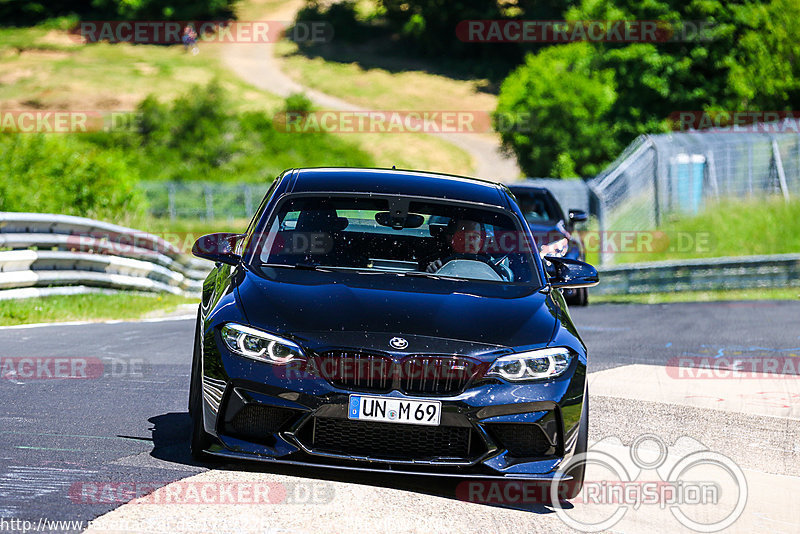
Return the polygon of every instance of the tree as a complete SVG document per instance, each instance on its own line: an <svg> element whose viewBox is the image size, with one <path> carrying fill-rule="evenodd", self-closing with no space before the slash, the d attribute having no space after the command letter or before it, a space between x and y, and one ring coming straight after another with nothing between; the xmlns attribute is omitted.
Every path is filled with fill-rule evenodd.
<svg viewBox="0 0 800 534"><path fill-rule="evenodd" d="M581 176L589 176L597 172L618 151L617 130L608 117L617 99L615 75L611 69L598 68L599 56L590 44L580 42L566 45L549 47L536 54L528 54L524 64L511 73L502 84L496 115L496 124L503 124L501 136L504 145L515 154L523 171L530 176L551 176L566 177L574 171Z"/></svg>
<svg viewBox="0 0 800 534"><path fill-rule="evenodd" d="M800 6L795 0L731 0L666 0L642 2L638 0L585 0L564 14L569 21L660 21L675 32L653 42L594 42L581 44L585 61L578 61L576 69L567 76L562 73L563 62L573 56L565 50L576 45L552 45L527 58L524 66L511 74L502 87L498 111L509 109L531 112L534 117L556 117L560 114L570 119L524 135L501 132L504 144L516 153L523 169L530 174L541 174L549 168L554 176L563 174L573 160L577 172L583 176L596 172L613 159L615 152L641 134L665 132L672 126L670 118L680 111L705 112L725 118L723 111L781 111L797 109L800 104L800 30L793 22L800 17ZM606 79L601 72L611 72L615 94L613 101L598 99ZM599 121L598 128L576 127L572 122L577 114ZM704 26L699 34L692 34L691 28ZM602 106L589 112L589 106L599 102ZM585 133L599 130L605 133L595 136ZM574 109L570 109L568 98L574 99Z"/></svg>

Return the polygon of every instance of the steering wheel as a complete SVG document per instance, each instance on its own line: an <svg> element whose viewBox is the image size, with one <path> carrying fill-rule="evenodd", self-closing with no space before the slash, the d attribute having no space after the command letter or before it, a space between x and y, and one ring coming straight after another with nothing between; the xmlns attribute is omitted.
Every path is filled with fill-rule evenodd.
<svg viewBox="0 0 800 534"><path fill-rule="evenodd" d="M499 267L499 263L505 258L505 256L496 263L491 261L489 258L479 254L465 253L456 253L442 260L442 268L449 262L454 260L463 259L475 261L479 261L486 264L504 280L508 278L508 273L503 270Z"/></svg>

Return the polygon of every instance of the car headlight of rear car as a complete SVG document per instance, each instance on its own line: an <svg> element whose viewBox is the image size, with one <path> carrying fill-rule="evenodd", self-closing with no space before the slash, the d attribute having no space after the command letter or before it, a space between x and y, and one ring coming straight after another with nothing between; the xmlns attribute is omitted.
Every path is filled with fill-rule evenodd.
<svg viewBox="0 0 800 534"><path fill-rule="evenodd" d="M540 246L540 255L543 259L546 256L564 257L569 249L569 241L567 238L563 238L556 241L546 244Z"/></svg>
<svg viewBox="0 0 800 534"><path fill-rule="evenodd" d="M568 368L573 356L571 350L561 347L556 348L548 348L513 354L498 358L489 369L486 376L492 376L499 377L505 380L515 382L525 381L556 377L562 374Z"/></svg>
<svg viewBox="0 0 800 534"><path fill-rule="evenodd" d="M285 364L296 359L303 357L303 352L300 346L293 342L257 329L233 323L227 323L221 329L221 337L228 348L233 352L252 359L273 364Z"/></svg>

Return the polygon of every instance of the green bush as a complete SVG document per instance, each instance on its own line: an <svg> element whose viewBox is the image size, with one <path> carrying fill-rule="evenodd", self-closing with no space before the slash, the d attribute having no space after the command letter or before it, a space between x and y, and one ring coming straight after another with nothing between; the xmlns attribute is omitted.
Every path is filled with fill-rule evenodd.
<svg viewBox="0 0 800 534"><path fill-rule="evenodd" d="M212 83L205 87L195 87L186 95L170 103L162 103L150 96L139 104L138 126L132 131L108 133L36 134L0 134L0 210L66 213L122 222L140 217L145 208L144 196L136 185L141 180L197 181L212 182L253 182L268 185L274 177L287 168L313 166L374 166L373 158L356 145L339 137L323 133L284 133L274 127L272 118L260 112L237 113L232 111L227 96L217 83ZM288 99L284 107L301 106L309 110L310 105L305 97L294 95Z"/></svg>
<svg viewBox="0 0 800 534"><path fill-rule="evenodd" d="M374 162L371 156L352 143L339 137L323 133L285 133L275 128L271 117L259 112L233 113L228 101L228 97L216 82L203 87L195 87L186 95L170 103L160 103L153 97L148 97L139 105L140 119L138 131L117 135L94 136L94 141L108 147L123 146L138 162L143 179L179 181L189 180L251 182L267 183L286 168L312 166L373 166ZM287 98L284 109L309 111L311 106L307 98L302 95L293 95Z"/></svg>
<svg viewBox="0 0 800 534"><path fill-rule="evenodd" d="M303 93L293 93L286 98L284 107L284 111L299 112L308 112L312 110L313 104L309 98Z"/></svg>
<svg viewBox="0 0 800 534"><path fill-rule="evenodd" d="M25 211L69 214L104 219L127 220L140 216L144 209L144 201L136 186L139 176L135 165L131 165L124 153L117 150L106 150L93 146L77 136L50 134L2 134L0 138L0 211Z"/></svg>
<svg viewBox="0 0 800 534"><path fill-rule="evenodd" d="M309 23L323 21L331 26L333 38L338 41L355 42L363 42L377 35L379 29L360 19L357 10L356 2L352 0L346 0L334 3L324 3L317 0L307 0L305 6L298 11L295 19L297 23ZM308 46L313 43L300 41L299 46Z"/></svg>
<svg viewBox="0 0 800 534"><path fill-rule="evenodd" d="M501 131L502 144L514 152L523 170L530 176L570 177L575 175L588 176L598 172L604 163L620 149L615 140L614 126L608 119L609 111L617 99L614 71L597 68L597 57L592 47L584 42L567 45L547 48L538 54L526 56L526 63L510 74L502 84L497 110L498 117L513 117L513 125Z"/></svg>
<svg viewBox="0 0 800 534"><path fill-rule="evenodd" d="M575 49L575 44L550 46L528 56L524 65L510 75L503 85L498 111L509 109L530 111L533 116L551 121L529 134L503 135L503 141L518 157L524 172L537 176L552 169L555 176L569 168L568 155L581 177L594 174L611 161L618 151L640 134L665 132L674 126L669 118L679 111L790 111L800 104L800 31L794 22L800 14L800 7L794 0L738 0L724 3L720 0L642 2L638 0L583 0L562 14L568 21L661 21L674 23L672 39L653 43L595 42L581 46L587 61L574 62L575 70L563 72L563 61L573 62L567 49ZM699 34L692 35L692 24L688 25L689 36L682 35L682 21L705 23ZM576 126L574 120L596 120L597 127ZM601 73L614 72L611 85ZM614 98L599 97L613 92ZM574 106L569 106L568 99L574 99ZM551 62L556 74L549 72Z"/></svg>

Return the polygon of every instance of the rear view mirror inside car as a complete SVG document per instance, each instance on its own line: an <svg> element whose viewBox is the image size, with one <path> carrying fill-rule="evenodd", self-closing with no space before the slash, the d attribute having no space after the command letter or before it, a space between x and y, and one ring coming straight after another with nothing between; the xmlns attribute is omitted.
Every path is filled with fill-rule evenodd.
<svg viewBox="0 0 800 534"><path fill-rule="evenodd" d="M379 212L375 214L375 219L378 224L382 226L391 227L396 229L411 228L419 228L424 222L424 216L417 214L409 213L404 217L393 217L391 213L387 211L388 212Z"/></svg>

